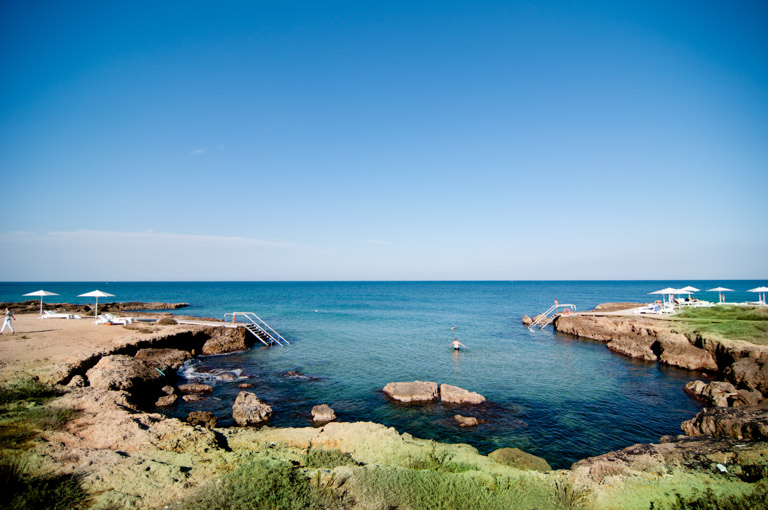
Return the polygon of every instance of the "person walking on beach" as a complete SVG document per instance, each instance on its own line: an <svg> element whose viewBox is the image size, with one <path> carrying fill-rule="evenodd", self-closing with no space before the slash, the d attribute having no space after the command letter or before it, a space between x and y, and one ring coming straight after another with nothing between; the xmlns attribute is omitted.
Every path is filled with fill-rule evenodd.
<svg viewBox="0 0 768 510"><path fill-rule="evenodd" d="M457 338L455 338L451 345L454 349L454 350L458 351L460 348L461 347L465 347L466 349L466 346L460 342L459 342Z"/></svg>
<svg viewBox="0 0 768 510"><path fill-rule="evenodd" d="M16 319L7 306L5 309L4 320L2 327L0 330L0 334L3 334L7 326L10 330L13 335L15 332L11 321Z"/></svg>

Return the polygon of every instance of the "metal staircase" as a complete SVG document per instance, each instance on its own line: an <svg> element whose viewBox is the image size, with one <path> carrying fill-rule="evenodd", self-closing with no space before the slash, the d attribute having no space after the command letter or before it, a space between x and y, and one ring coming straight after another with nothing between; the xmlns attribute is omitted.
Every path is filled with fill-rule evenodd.
<svg viewBox="0 0 768 510"><path fill-rule="evenodd" d="M290 343L253 312L231 312L224 315L225 322L230 315L232 323L238 323L245 328L266 346L274 344L284 346Z"/></svg>
<svg viewBox="0 0 768 510"><path fill-rule="evenodd" d="M537 325L541 329L552 323L557 316L561 314L569 314L576 311L576 307L571 304L560 304L556 303L543 313L536 316L534 322L527 328L532 332ZM563 312L558 312L558 308L564 308Z"/></svg>

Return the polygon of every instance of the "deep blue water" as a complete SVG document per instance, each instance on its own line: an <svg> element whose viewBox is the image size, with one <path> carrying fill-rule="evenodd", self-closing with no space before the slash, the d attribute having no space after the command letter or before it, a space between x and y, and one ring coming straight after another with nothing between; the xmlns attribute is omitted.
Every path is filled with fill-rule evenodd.
<svg viewBox="0 0 768 510"><path fill-rule="evenodd" d="M228 424L237 383L218 380L204 371L236 371L255 387L251 390L274 407L273 426L309 426L311 406L327 402L342 421L375 421L419 437L472 444L484 454L501 447L518 447L547 459L553 467L567 467L575 460L643 442L656 442L661 435L680 433L679 423L694 416L701 408L681 391L685 383L702 375L611 354L604 345L557 334L550 329L531 332L520 324L521 315L541 313L556 299L584 311L602 302L653 300L647 293L668 286L692 285L705 290L720 285L740 291L727 294L727 301L755 300L755 296L743 291L766 283L761 281L671 282L626 281L622 282L220 282L0 283L0 301L23 301L21 294L42 288L62 295L45 301L89 302L75 295L98 289L117 295L107 300L188 302L192 305L178 313L222 319L225 312L254 311L292 343L286 347L256 347L248 352L202 358L193 375L215 384L214 396L202 402L183 404L168 413L182 417L192 410L212 410L221 416L220 423ZM419 379L457 385L485 395L492 403L475 409L444 406L399 406L388 401L380 390L387 382ZM461 429L451 417L458 413L489 420L473 429ZM455 354L448 344L456 337L468 348ZM717 294L699 293L700 298L717 300ZM291 370L307 377L285 376Z"/></svg>

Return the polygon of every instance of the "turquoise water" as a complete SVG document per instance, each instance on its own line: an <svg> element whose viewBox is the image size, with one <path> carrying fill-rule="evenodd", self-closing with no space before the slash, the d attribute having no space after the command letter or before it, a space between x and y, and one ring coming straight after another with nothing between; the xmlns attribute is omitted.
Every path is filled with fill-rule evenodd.
<svg viewBox="0 0 768 510"><path fill-rule="evenodd" d="M228 311L254 311L292 343L286 347L257 347L247 352L202 358L196 368L183 374L213 383L214 396L202 402L183 404L168 414L184 417L191 410L212 410L228 425L237 382L216 380L215 373L234 370L255 387L251 390L274 407L273 426L309 426L311 406L327 402L342 421L376 421L419 437L472 444L484 454L501 447L518 447L545 458L555 467L568 467L572 461L642 442L656 442L661 435L680 433L679 423L694 416L701 408L681 391L685 383L701 375L611 354L604 345L557 334L550 329L532 332L521 326L520 317L542 312L556 299L582 310L609 301L649 301L648 292L671 285L711 288L720 285L742 291L728 294L728 300L754 299L754 295L743 292L764 282L661 282L374 282L260 283L256 282L0 283L0 300L22 301L21 294L42 288L62 294L45 301L88 302L74 296L97 288L116 295L116 301L186 301L192 306L179 312L204 317L221 317ZM419 379L457 385L485 395L491 403L475 408L459 408L439 405L403 406L388 402L380 390L387 382ZM488 420L470 430L458 427L451 417L458 413ZM448 344L456 337L468 348L456 354ZM715 297L703 292L700 297Z"/></svg>

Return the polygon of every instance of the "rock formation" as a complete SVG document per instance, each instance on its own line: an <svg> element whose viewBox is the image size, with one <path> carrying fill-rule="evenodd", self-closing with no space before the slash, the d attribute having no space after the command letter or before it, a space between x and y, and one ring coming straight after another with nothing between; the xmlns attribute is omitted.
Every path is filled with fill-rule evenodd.
<svg viewBox="0 0 768 510"><path fill-rule="evenodd" d="M457 414L453 416L453 417L456 422L462 427L473 427L479 424L481 422L475 417L470 417Z"/></svg>
<svg viewBox="0 0 768 510"><path fill-rule="evenodd" d="M234 328L220 327L218 328L210 328L206 332L210 335L210 339L206 341L202 348L202 355L211 355L243 351L252 345L251 339L255 338L243 328ZM250 338L246 335L251 335Z"/></svg>
<svg viewBox="0 0 768 510"><path fill-rule="evenodd" d="M260 400L255 394L245 391L241 391L236 398L233 407L233 418L237 424L241 426L258 425L265 423L272 417L272 407Z"/></svg>
<svg viewBox="0 0 768 510"><path fill-rule="evenodd" d="M107 390L124 390L132 395L143 399L160 394L162 387L166 384L163 376L156 370L150 367L141 360L125 355L112 355L101 358L95 366L86 372L86 376L91 387Z"/></svg>
<svg viewBox="0 0 768 510"><path fill-rule="evenodd" d="M394 400L405 403L418 402L429 402L436 401L438 397L438 384L433 382L412 381L414 382L392 382L387 384L382 390L386 395Z"/></svg>
<svg viewBox="0 0 768 510"><path fill-rule="evenodd" d="M178 388L181 393L189 394L194 393L198 394L201 393L209 393L213 391L213 387L209 385L200 383L187 383L185 384L181 384Z"/></svg>
<svg viewBox="0 0 768 510"><path fill-rule="evenodd" d="M312 421L317 424L326 423L333 421L337 418L333 409L326 404L322 404L313 407L311 412L312 414Z"/></svg>
<svg viewBox="0 0 768 510"><path fill-rule="evenodd" d="M695 436L704 435L716 437L727 437L748 440L768 440L768 406L745 406L736 408L719 407L705 408L692 419L684 422L681 427L688 436Z"/></svg>
<svg viewBox="0 0 768 510"><path fill-rule="evenodd" d="M441 384L439 388L441 402L455 404L478 404L486 401L485 397L478 393L469 391L465 389L447 384Z"/></svg>
<svg viewBox="0 0 768 510"><path fill-rule="evenodd" d="M208 411L194 411L190 412L185 421L193 425L197 425L202 426L208 429L214 429L217 425L217 418L212 412Z"/></svg>
<svg viewBox="0 0 768 510"><path fill-rule="evenodd" d="M185 361L193 357L189 352L177 349L165 348L146 348L139 350L134 357L141 360L149 366L153 368L157 368L163 371L169 370L174 371L178 369Z"/></svg>

